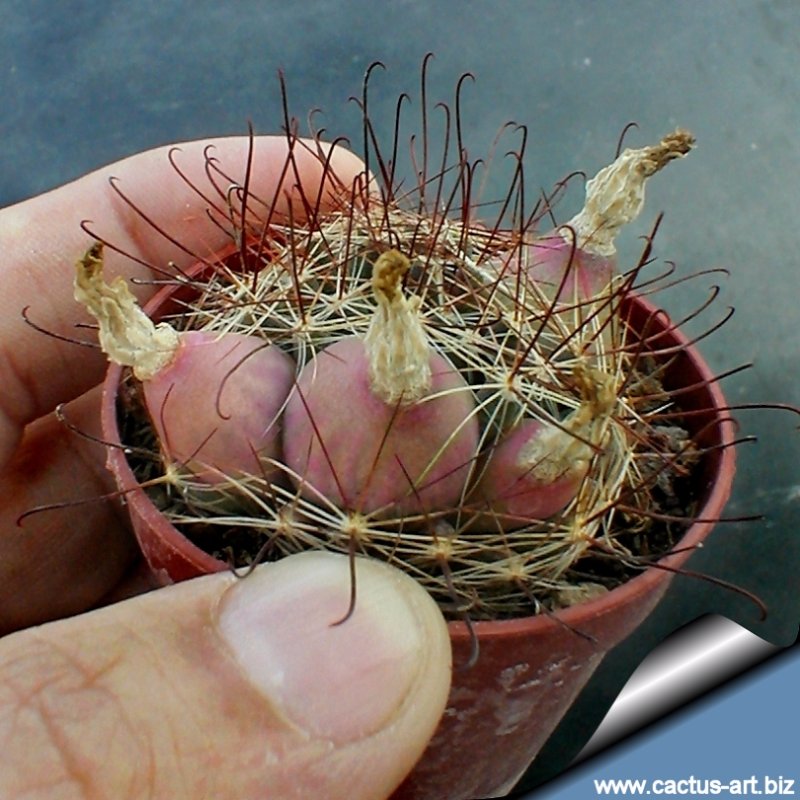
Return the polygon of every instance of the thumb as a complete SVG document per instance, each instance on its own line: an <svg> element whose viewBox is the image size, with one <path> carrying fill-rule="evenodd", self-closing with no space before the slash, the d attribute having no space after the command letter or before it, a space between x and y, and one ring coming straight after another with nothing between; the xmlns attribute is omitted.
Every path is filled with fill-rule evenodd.
<svg viewBox="0 0 800 800"><path fill-rule="evenodd" d="M383 563L356 559L357 598L352 616L338 626L349 605L350 579L348 558L327 553L305 553L260 567L244 580L222 573L163 589L82 616L14 634L0 641L0 798L168 798L172 800L312 797L363 800L387 797L419 758L444 709L450 681L450 647L446 625L435 603L415 581Z"/></svg>

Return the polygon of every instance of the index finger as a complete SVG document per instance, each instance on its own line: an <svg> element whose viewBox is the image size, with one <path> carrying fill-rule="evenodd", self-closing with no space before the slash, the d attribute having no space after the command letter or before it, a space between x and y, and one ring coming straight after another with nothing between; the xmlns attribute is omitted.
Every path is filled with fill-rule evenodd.
<svg viewBox="0 0 800 800"><path fill-rule="evenodd" d="M252 140L252 168L247 179L253 196L272 204L281 215L298 206L300 183L304 197L330 205L364 168L358 157L338 146L329 153L320 150L317 143L291 142L285 137L238 137L180 144L180 176L168 157L171 147L163 147L132 156L46 194L0 211L3 290L0 300L0 466L6 462L15 449L25 425L88 390L100 380L106 363L103 354L90 348L75 346L35 332L22 316L26 307L37 326L61 336L74 335L75 325L90 319L71 296L75 262L93 241L79 224L89 218L98 234L131 255L135 260L108 251L106 265L109 276L122 273L131 278L152 279L148 263L164 269L170 261L183 268L223 247L231 239L208 212L209 199L218 196L218 187L208 174L205 151L212 144L221 184L227 177L234 183L244 184ZM111 176L140 211L127 204L108 181ZM155 290L145 285L136 289L141 302ZM148 223L146 218L158 221L158 228Z"/></svg>

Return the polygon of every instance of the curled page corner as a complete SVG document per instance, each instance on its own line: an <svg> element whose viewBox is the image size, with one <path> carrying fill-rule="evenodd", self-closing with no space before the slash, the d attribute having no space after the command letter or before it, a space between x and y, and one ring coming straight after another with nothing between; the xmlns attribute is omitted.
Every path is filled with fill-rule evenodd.
<svg viewBox="0 0 800 800"><path fill-rule="evenodd" d="M699 619L671 635L649 654L634 672L592 736L573 761L572 767L589 758L779 652L785 648L770 643L728 618L717 615L709 615Z"/></svg>

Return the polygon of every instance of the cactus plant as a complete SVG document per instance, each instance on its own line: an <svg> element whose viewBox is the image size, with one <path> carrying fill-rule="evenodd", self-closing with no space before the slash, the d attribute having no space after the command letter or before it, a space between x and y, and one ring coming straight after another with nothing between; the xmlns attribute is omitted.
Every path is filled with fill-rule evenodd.
<svg viewBox="0 0 800 800"><path fill-rule="evenodd" d="M391 185L378 192L366 179L333 213L261 225L255 214L241 211L254 199L230 192L231 236L241 242L233 254L191 280L197 294L188 308L153 328L149 341L181 330L185 353L233 338L263 344L258 355L281 355L280 368L265 369L261 383L251 374L252 358L228 359L206 373L193 391L221 397L247 368L252 393L275 397L265 429L280 408L281 446L261 447L256 436L227 448L238 469L215 469L215 493L209 493L202 458L226 418L213 403L202 414L190 395L169 401L157 377L144 382L147 411L127 424L134 444L151 452L136 468L151 484L160 470L164 513L179 529L221 532L216 553L240 565L317 547L384 559L415 575L450 613L477 619L522 616L604 589L603 582L576 580L582 561L598 552L626 557L625 533L648 527L701 450L675 421L676 406L661 383L648 339L634 335L625 318L625 299L637 273L621 274L614 263L614 236L642 207L645 180L669 161L690 151L693 137L679 130L653 147L626 150L587 185L586 207L569 223L544 234L535 233L536 214L508 231L473 218L469 208L471 163L458 154L456 188L442 210L443 188L436 186L436 207L423 202L438 179L423 176L414 203ZM94 311L109 358L130 365L111 333L131 339L109 287L102 290L104 304L87 302L88 272L102 285L100 248L79 264L76 295ZM179 469L171 440L181 440L190 427L200 453L184 452ZM231 552L225 539L233 531L247 531L248 549ZM285 365L291 358L295 378L287 396ZM135 370L125 378L135 398L140 383ZM504 205L520 201L516 187ZM455 220L446 213L457 206L463 213Z"/></svg>

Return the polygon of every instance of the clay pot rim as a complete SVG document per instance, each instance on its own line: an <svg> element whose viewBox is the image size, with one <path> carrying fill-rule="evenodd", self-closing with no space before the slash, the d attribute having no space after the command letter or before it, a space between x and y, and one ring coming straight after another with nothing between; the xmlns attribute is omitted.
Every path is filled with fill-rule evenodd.
<svg viewBox="0 0 800 800"><path fill-rule="evenodd" d="M730 496L735 472L734 421L720 414L726 402L716 379L702 355L681 330L670 326L668 331L672 346L681 349L691 361L711 401L707 408L718 415L720 449L711 490L696 515L697 521L691 524L675 546L680 552L669 553L628 581L595 598L560 609L552 614L539 614L509 619L472 621L469 626L464 621L450 620L448 625L453 642L472 640L471 626L480 639L537 634L555 626L565 625L579 629L588 621L600 619L618 606L636 602L637 598L645 596L672 577L672 571L687 560L695 547L705 539ZM198 571L217 572L227 570L228 566L195 545L166 520L142 489L126 492L129 502L136 504L144 515L152 518L159 517L180 541L180 549L193 555ZM120 440L116 416L116 398L123 367L110 364L103 385L102 415L104 429L118 445ZM126 487L133 489L138 484L121 446L108 446L108 466ZM149 315L181 286L172 284L160 289L143 307ZM629 298L637 303L647 314L668 319L665 313L647 299L632 293ZM185 275L192 277L208 265L200 264Z"/></svg>

